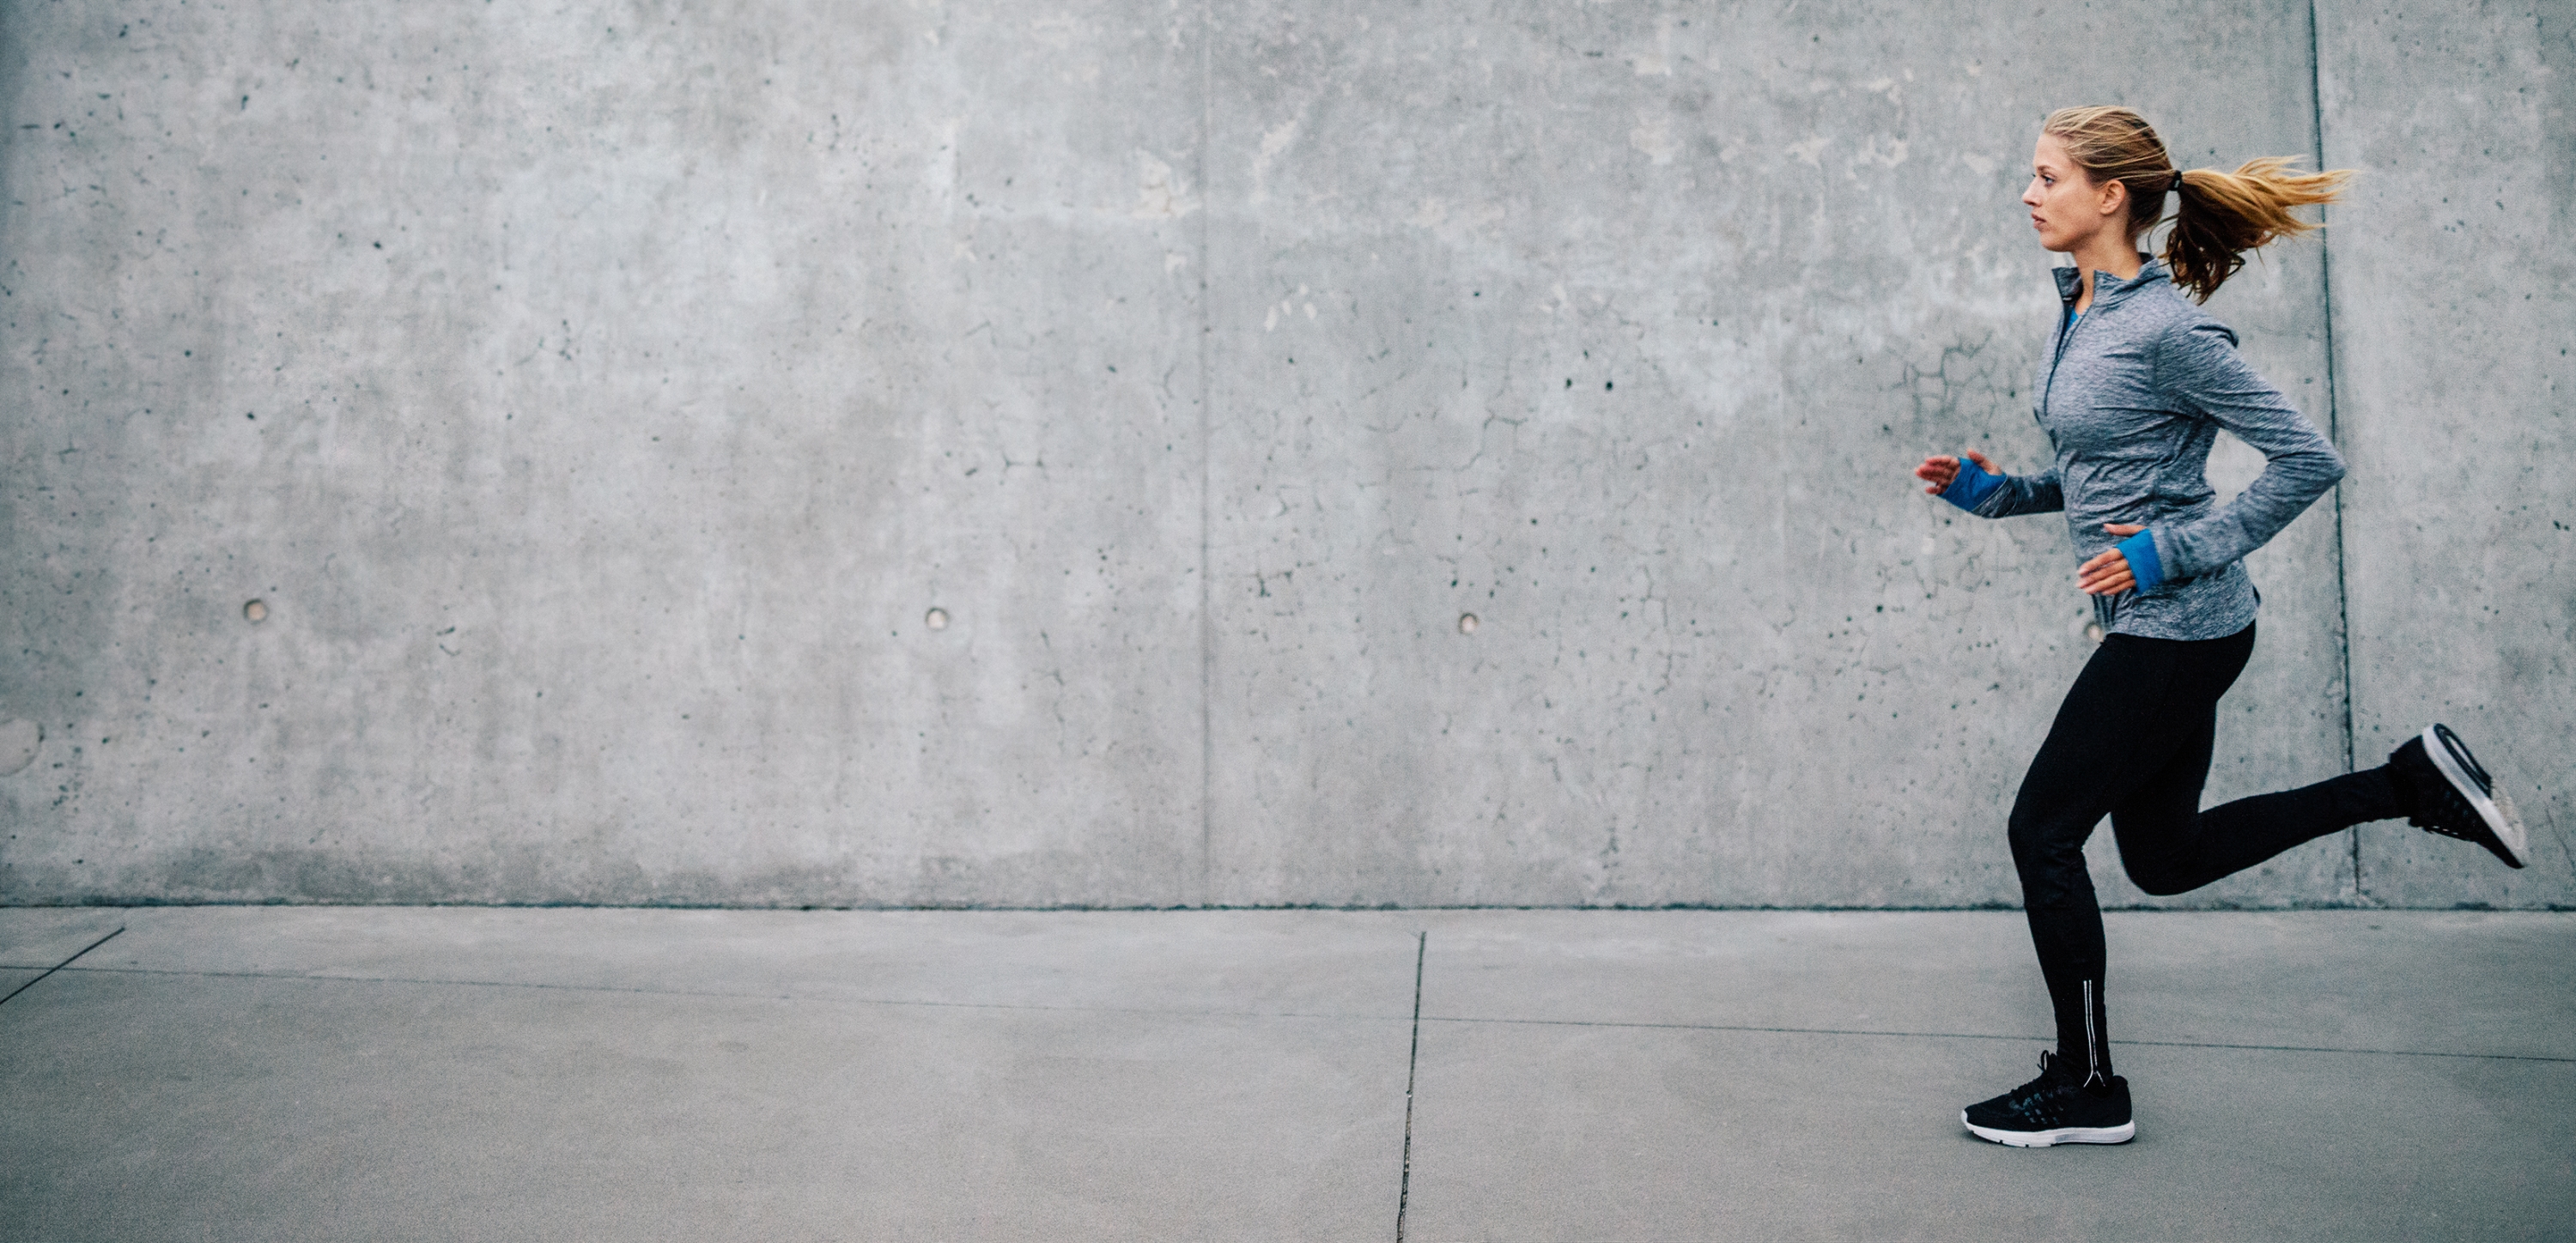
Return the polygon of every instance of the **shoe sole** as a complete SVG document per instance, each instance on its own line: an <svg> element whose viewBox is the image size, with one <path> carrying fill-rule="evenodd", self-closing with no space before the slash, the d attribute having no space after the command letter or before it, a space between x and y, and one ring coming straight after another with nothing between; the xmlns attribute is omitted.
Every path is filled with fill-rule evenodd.
<svg viewBox="0 0 2576 1243"><path fill-rule="evenodd" d="M2110 1128L2093 1128L2075 1127L2027 1132L1981 1127L1968 1122L1964 1110L1960 1120L1972 1133L1983 1139L2010 1146L2029 1148L2046 1147L2069 1143L2100 1144L2119 1144L2131 1141L2136 1134L2134 1121Z"/></svg>
<svg viewBox="0 0 2576 1243"><path fill-rule="evenodd" d="M2526 866L2529 860L2528 837L2508 797L2499 794L2491 798L2459 763L2439 736L2445 727L2437 724L2428 728L2420 737L2426 755L2443 776L2482 819L2495 841L2489 845L2509 866L2519 869Z"/></svg>

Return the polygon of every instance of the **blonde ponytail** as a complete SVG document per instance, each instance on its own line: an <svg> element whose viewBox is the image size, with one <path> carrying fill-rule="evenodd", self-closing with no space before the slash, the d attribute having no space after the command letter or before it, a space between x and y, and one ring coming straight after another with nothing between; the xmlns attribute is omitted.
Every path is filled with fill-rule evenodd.
<svg viewBox="0 0 2576 1243"><path fill-rule="evenodd" d="M2280 239L2303 235L2322 226L2291 215L2291 208L2334 202L2353 174L2350 169L2299 174L2291 157L2265 157L2245 162L2233 174L2205 168L2182 173L2177 213L2162 256L2176 282L2203 303L2245 264L2245 254Z"/></svg>
<svg viewBox="0 0 2576 1243"><path fill-rule="evenodd" d="M2099 106L2063 109L2051 114L2043 127L2096 184L2117 179L2129 193L2129 230L2132 238L2145 234L2162 220L2164 196L2170 191L2180 194L2173 228L2162 256L2175 283L2203 303L2244 265L2246 252L2321 227L2291 215L2291 208L2333 202L2353 174L2351 169L2299 174L2291 157L2266 157L2249 161L2232 173L2207 168L2178 173L2153 128L2135 110Z"/></svg>

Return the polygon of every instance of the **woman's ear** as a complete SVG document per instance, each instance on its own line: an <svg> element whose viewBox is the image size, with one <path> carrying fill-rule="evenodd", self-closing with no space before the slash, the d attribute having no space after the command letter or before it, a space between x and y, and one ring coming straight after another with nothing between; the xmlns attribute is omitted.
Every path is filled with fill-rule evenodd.
<svg viewBox="0 0 2576 1243"><path fill-rule="evenodd" d="M2106 218L2125 214L2128 204L2128 193L2125 182L2117 179L2107 179L2102 186L2098 203L2099 212Z"/></svg>

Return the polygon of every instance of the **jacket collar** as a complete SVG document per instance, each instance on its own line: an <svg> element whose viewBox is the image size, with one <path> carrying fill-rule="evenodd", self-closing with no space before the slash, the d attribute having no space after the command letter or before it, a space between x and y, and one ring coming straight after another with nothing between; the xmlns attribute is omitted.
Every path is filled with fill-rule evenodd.
<svg viewBox="0 0 2576 1243"><path fill-rule="evenodd" d="M2140 290L2169 281L2169 274L2158 260L2141 253L2142 267L2135 277L2122 281L2105 272L2097 271L2093 309L2098 310L2118 303ZM2063 304L2071 306L2081 294L2081 280L2076 267L2070 265L2053 268L2053 272Z"/></svg>

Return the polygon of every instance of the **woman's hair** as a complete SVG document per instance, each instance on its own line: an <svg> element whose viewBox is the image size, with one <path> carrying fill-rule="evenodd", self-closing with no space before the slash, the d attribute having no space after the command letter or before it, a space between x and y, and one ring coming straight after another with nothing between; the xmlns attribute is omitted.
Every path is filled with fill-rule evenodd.
<svg viewBox="0 0 2576 1243"><path fill-rule="evenodd" d="M2114 180L2125 183L2129 197L2129 233L2135 239L2161 220L2165 193L2180 181L2174 224L2162 256L2175 282L2203 303L2244 265L2246 252L2321 227L2290 214L2294 207L2332 202L2353 173L2350 169L2298 174L2292 157L2263 157L2246 162L2232 173L2206 168L2179 173L2152 127L2135 111L2122 107L2096 106L2061 109L2048 117L2042 131L2057 138L2072 159L2096 184Z"/></svg>

